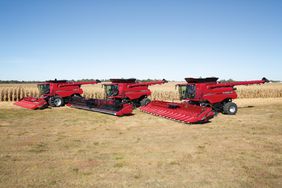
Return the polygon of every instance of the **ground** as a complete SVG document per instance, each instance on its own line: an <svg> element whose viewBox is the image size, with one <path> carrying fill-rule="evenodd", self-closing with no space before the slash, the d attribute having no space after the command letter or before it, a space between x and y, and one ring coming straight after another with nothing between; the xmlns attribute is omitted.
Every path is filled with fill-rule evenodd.
<svg viewBox="0 0 282 188"><path fill-rule="evenodd" d="M98 113L79 110L66 107L32 111L13 106L12 103L0 103L0 187L282 187L282 98L275 99L242 99L236 101L239 107L237 115L233 116L219 115L206 124L202 125L188 125L157 117L135 110L134 115L121 118Z"/></svg>

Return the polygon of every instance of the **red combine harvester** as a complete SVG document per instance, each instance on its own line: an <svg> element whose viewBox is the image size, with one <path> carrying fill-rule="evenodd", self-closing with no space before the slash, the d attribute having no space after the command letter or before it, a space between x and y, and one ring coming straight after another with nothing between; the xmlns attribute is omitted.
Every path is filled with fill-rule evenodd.
<svg viewBox="0 0 282 188"><path fill-rule="evenodd" d="M187 84L181 84L175 85L178 87L180 99L185 101L181 103L158 101L153 101L147 105L140 108L141 111L171 119L181 121L185 123L191 123L206 122L210 119L213 118L216 113L222 113L231 115L235 115L237 111L237 105L231 101L237 98L236 88L233 86L240 85L263 84L269 82L265 77L261 80L246 81L232 82L226 82L222 83L217 81L219 79L215 77L208 78L185 78Z"/></svg>
<svg viewBox="0 0 282 188"><path fill-rule="evenodd" d="M87 82L71 82L64 80L58 80L54 79L56 80L45 81L47 82L37 84L39 90L40 96L39 98L31 97L26 97L19 101L14 104L25 108L34 110L37 109L42 109L48 107L49 105L53 107L58 107L68 103L71 96L80 96L83 92L82 88L81 90L81 85L90 84L96 84L101 82L99 80Z"/></svg>
<svg viewBox="0 0 282 188"><path fill-rule="evenodd" d="M71 98L69 106L76 108L87 110L104 113L119 116L131 114L134 107L138 107L146 105L150 103L150 99L146 97L151 96L151 92L147 86L158 84L163 84L167 82L166 80L146 82L137 82L136 79L110 79L111 83L107 83L102 85L104 86L106 99L87 99L80 97L75 96Z"/></svg>

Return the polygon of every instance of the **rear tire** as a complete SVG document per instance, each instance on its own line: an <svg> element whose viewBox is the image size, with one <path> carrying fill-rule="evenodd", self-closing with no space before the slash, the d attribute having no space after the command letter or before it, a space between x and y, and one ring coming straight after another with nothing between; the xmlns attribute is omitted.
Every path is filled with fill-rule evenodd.
<svg viewBox="0 0 282 188"><path fill-rule="evenodd" d="M58 96L53 96L55 97L50 97L48 101L49 105L53 107L57 107L64 106L64 99L63 98Z"/></svg>
<svg viewBox="0 0 282 188"><path fill-rule="evenodd" d="M223 109L223 113L226 114L231 115L235 115L237 112L238 108L236 104L232 102L228 102L224 104Z"/></svg>
<svg viewBox="0 0 282 188"><path fill-rule="evenodd" d="M145 98L140 101L140 106L144 106L148 105L151 101L149 98Z"/></svg>

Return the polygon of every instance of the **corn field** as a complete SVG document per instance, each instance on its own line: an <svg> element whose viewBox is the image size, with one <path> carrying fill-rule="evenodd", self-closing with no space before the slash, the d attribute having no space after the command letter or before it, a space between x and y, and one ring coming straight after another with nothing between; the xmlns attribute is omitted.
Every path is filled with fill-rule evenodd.
<svg viewBox="0 0 282 188"><path fill-rule="evenodd" d="M239 98L275 98L282 97L282 83L273 83L271 84L258 85L242 86L238 86L237 91ZM24 97L28 96L39 97L39 93L36 84L0 84L0 101L6 101L8 102L17 101ZM163 85L155 85L150 87L152 92L151 99L164 100L170 101L179 100L178 92L175 88L175 82L171 82ZM104 91L100 84L95 85L88 85L82 86L84 92L83 96L87 98L104 98Z"/></svg>

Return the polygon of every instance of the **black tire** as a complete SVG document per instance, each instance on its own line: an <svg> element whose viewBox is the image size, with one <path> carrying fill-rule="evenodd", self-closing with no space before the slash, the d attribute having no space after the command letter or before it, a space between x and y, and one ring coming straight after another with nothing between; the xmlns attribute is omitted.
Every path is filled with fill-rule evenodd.
<svg viewBox="0 0 282 188"><path fill-rule="evenodd" d="M65 98L65 104L69 103L75 100L81 100L83 97L79 94L73 94L72 96L67 98L67 101Z"/></svg>
<svg viewBox="0 0 282 188"><path fill-rule="evenodd" d="M151 101L149 98L145 98L140 101L140 106L144 106L148 105Z"/></svg>
<svg viewBox="0 0 282 188"><path fill-rule="evenodd" d="M48 101L49 105L53 107L57 107L64 106L65 102L64 104L64 99L63 98L58 96L53 96L55 97L50 97Z"/></svg>
<svg viewBox="0 0 282 188"><path fill-rule="evenodd" d="M223 109L223 113L226 114L231 115L235 115L237 112L238 108L236 104L232 102L228 102L224 104Z"/></svg>

